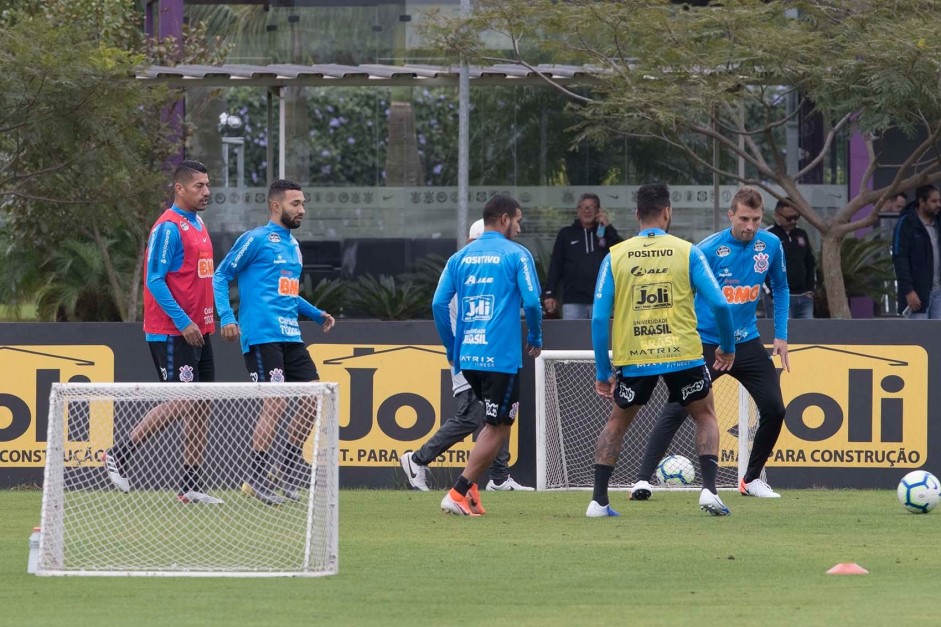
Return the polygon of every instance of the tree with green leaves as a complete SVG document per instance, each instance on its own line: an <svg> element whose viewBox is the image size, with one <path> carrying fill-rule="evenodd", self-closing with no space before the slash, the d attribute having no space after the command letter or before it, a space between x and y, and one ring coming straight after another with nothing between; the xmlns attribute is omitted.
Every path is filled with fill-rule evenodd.
<svg viewBox="0 0 941 627"><path fill-rule="evenodd" d="M183 57L178 42L149 42L142 30L142 15L133 0L0 1L0 220L6 233L2 251L7 265L21 267L21 271L0 276L0 292L7 304L37 303L43 318L73 320L102 319L136 320L138 316L142 264L148 229L167 197L167 161L178 152L183 127L172 119L172 108L181 96L164 88L147 87L134 80L135 69L146 63L172 63L213 56L199 29L188 30L187 57ZM88 257L93 250L99 259Z"/></svg>
<svg viewBox="0 0 941 627"><path fill-rule="evenodd" d="M620 136L661 140L663 149L685 155L690 162L718 173L721 181L757 186L776 198L790 197L798 211L822 236L822 264L831 316L850 318L840 260L842 243L852 232L876 224L879 208L896 193L941 180L941 89L941 46L933 19L941 9L939 0L725 0L694 7L665 0L480 0L469 17L439 17L428 31L441 49L475 63L515 63L530 67L547 62L585 65L588 71L587 89L576 92L546 77L546 84L568 95L581 117L580 137L605 142ZM847 203L831 215L823 215L798 188L852 132L860 135L870 163ZM798 115L819 117L824 134L819 146L790 168L782 139L785 126L797 123ZM883 140L889 133L902 133L912 148L898 164L884 158ZM482 33L505 35L505 50L487 49ZM891 168L895 174L887 184L873 185L878 168ZM800 106L781 106L789 97L801 102ZM743 161L742 171L726 165ZM709 158L714 146L721 158Z"/></svg>

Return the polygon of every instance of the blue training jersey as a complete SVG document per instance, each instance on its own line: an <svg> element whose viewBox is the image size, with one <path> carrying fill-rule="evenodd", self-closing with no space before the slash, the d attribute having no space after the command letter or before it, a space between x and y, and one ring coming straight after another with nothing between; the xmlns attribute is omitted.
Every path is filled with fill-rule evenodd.
<svg viewBox="0 0 941 627"><path fill-rule="evenodd" d="M180 306L172 295L166 282L166 275L181 268L184 258L184 249L178 226L171 222L162 222L152 231L148 245L147 274L147 287L162 310L170 317L174 324L181 332L193 322ZM205 227L197 213L185 211L174 204L171 209L186 219L197 231L202 232ZM164 334L145 333L145 341L166 341L168 336Z"/></svg>
<svg viewBox="0 0 941 627"><path fill-rule="evenodd" d="M774 322L775 339L787 340L787 322L789 306L789 294L783 245L777 236L765 230L759 230L751 241L746 243L734 238L730 228L706 237L698 246L703 253L719 284L732 312L735 342L740 343L759 337L756 316L756 310L766 279L770 278L775 311ZM704 343L719 344L718 329L710 308L697 295L696 306L698 329Z"/></svg>
<svg viewBox="0 0 941 627"><path fill-rule="evenodd" d="M483 235L460 250L450 258L442 274L434 296L432 306L436 327L455 372L465 369L509 373L517 373L522 366L522 341L519 309L522 303L527 320L528 334L527 344L534 347L542 346L542 311L540 299L541 290L533 259L528 250L494 231L485 231ZM458 313L453 332L450 324L449 303L456 294Z"/></svg>
<svg viewBox="0 0 941 627"><path fill-rule="evenodd" d="M240 327L242 353L247 353L252 345L279 342L302 342L298 319L299 313L322 325L325 313L299 296L302 260L299 244L287 228L272 222L241 235L215 272L213 283L216 307L222 326L235 323L236 319L229 301L229 283L237 277L239 290L239 305L238 323Z"/></svg>
<svg viewBox="0 0 941 627"><path fill-rule="evenodd" d="M592 340L596 366L596 380L607 381L612 375L611 359L607 356L610 342L609 324L614 308L616 286L611 266L611 254L604 258L597 278L592 316ZM720 335L727 339L719 344L724 352L734 352L732 321L728 307L704 255L696 246L692 246L689 255L689 281L696 295L697 311L700 298L711 311L717 312L716 320ZM681 361L621 366L621 373L625 376L638 376L657 375L684 370L705 364L704 358ZM638 236L667 235L662 229L642 229Z"/></svg>

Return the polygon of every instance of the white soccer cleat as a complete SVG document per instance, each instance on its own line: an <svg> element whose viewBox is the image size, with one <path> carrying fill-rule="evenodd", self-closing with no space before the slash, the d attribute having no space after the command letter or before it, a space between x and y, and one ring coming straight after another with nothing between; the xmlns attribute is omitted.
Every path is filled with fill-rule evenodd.
<svg viewBox="0 0 941 627"><path fill-rule="evenodd" d="M412 488L422 491L429 491L426 474L428 468L413 461L413 452L406 452L400 459L400 464L404 471Z"/></svg>
<svg viewBox="0 0 941 627"><path fill-rule="evenodd" d="M714 516L727 516L731 513L729 509L723 502L717 494L714 494L707 489L703 489L700 494L699 503L700 508L705 511Z"/></svg>
<svg viewBox="0 0 941 627"><path fill-rule="evenodd" d="M129 481L123 469L124 463L114 454L113 449L107 449L104 454L104 463L111 483L119 490L125 493L129 492Z"/></svg>
<svg viewBox="0 0 941 627"><path fill-rule="evenodd" d="M590 503L586 512L586 517L617 517L621 515L609 505L602 506L593 500Z"/></svg>
<svg viewBox="0 0 941 627"><path fill-rule="evenodd" d="M644 480L640 480L635 482L631 490L630 500L644 501L649 499L652 494L652 489L650 483Z"/></svg>
<svg viewBox="0 0 941 627"><path fill-rule="evenodd" d="M762 498L780 498L780 494L773 491L769 485L759 478L745 484L744 479L740 480L739 490L742 495L747 496L752 496Z"/></svg>
<svg viewBox="0 0 941 627"><path fill-rule="evenodd" d="M278 486L286 499L295 502L299 502L301 498L300 478L298 477L281 466L279 470L269 473L269 479L272 485ZM309 472L309 465L307 469Z"/></svg>
<svg viewBox="0 0 941 627"><path fill-rule="evenodd" d="M513 478L508 476L506 480L503 483L497 484L491 479L486 486L486 490L491 491L534 491L534 487L525 486L518 483Z"/></svg>
<svg viewBox="0 0 941 627"><path fill-rule="evenodd" d="M181 503L188 504L193 503L215 505L224 504L223 500L195 490L191 490L187 492L178 494L177 498Z"/></svg>
<svg viewBox="0 0 941 627"><path fill-rule="evenodd" d="M460 495L457 491L452 488L443 498L440 505L441 509L446 513L461 516L468 516L477 517L481 515L474 512L471 507L466 497Z"/></svg>

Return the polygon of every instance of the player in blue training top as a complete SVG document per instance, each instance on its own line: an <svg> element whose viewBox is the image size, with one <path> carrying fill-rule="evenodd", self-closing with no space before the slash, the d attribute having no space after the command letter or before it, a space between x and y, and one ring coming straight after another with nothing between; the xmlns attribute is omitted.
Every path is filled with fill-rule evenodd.
<svg viewBox="0 0 941 627"><path fill-rule="evenodd" d="M276 180L270 187L268 194L269 223L241 235L221 263L213 279L216 307L219 314L223 340L240 341L247 369L253 382L306 382L320 380L316 368L302 340L298 320L299 313L322 325L324 333L335 325L335 319L299 295L302 261L299 244L290 231L299 227L305 214L304 194L299 184L286 180ZM269 451L285 409L285 400L268 398L264 403L253 433L251 471L242 487L243 491L269 505L277 505L284 502L269 474ZM300 488L307 484L302 450L315 418L313 406L295 413L289 428L285 454L277 474L284 496L298 501ZM229 301L229 283L237 277L240 300L238 323Z"/></svg>
<svg viewBox="0 0 941 627"><path fill-rule="evenodd" d="M463 374L452 370L451 374L453 394L457 409L455 415L445 420L431 438L415 451L404 453L400 459L400 464L411 486L422 491L428 491L427 478L429 470L428 465L456 444L482 428L484 424L484 406L477 398ZM519 484L509 473L509 442L506 442L491 464L489 471L490 478L485 489L500 491L533 491L534 488ZM471 225L468 235L468 244L478 239L484 233L484 220L480 219ZM452 329L456 326L458 309L456 296L449 304L449 313Z"/></svg>
<svg viewBox="0 0 941 627"><path fill-rule="evenodd" d="M494 459L507 439L518 412L519 400L519 371L522 366L522 343L520 317L521 301L526 315L528 331L527 353L534 358L540 354L542 343L542 312L540 298L541 291L533 259L528 250L512 241L521 230L522 211L515 199L497 194L487 202L483 211L485 230L482 236L456 253L449 259L440 279L432 304L435 323L454 372L462 372L479 400L484 404L485 423L471 452L465 469L441 502L442 511L458 515L479 515L484 513L476 481ZM453 332L449 312L449 304L456 295L458 312Z"/></svg>
<svg viewBox="0 0 941 627"><path fill-rule="evenodd" d="M779 436L785 415L785 411L778 374L758 334L756 310L765 280L769 277L775 304L773 354L780 356L783 368L788 371L787 323L789 292L782 242L772 233L760 229L764 203L759 192L751 187L744 187L735 194L728 212L731 227L706 238L698 246L704 254L731 308L735 329L736 359L728 374L740 381L753 398L759 411L759 422L746 472L738 488L743 495L771 498L780 497L759 476ZM650 436L631 496L632 500L647 500L651 494L650 480L657 465L688 413L676 403L668 403L662 410ZM718 327L709 307L697 296L696 311L703 352L709 362L719 340ZM725 373L712 370L711 377L716 378Z"/></svg>
<svg viewBox="0 0 941 627"><path fill-rule="evenodd" d="M705 364L694 308L694 294L706 300L718 323L721 348L715 350L713 369L722 371L730 368L736 359L731 312L702 253L690 243L667 234L672 215L669 189L663 184L647 184L638 188L636 216L641 229L638 235L613 247L602 263L596 283L592 322L592 337L596 366L596 393L613 400L612 411L596 442L593 495L586 513L588 517L619 516L609 505L608 485L622 447L623 437L637 413L649 400L660 377L667 386L670 401L682 404L697 422L697 452L703 472L703 486L698 503L702 509L715 516L729 515L729 511L716 492L719 435L709 372ZM609 355L609 321L613 314L612 359Z"/></svg>

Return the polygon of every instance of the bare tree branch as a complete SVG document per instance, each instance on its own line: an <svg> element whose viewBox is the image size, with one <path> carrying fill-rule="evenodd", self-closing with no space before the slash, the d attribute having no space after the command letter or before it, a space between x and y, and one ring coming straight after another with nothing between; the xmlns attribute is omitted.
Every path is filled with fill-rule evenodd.
<svg viewBox="0 0 941 627"><path fill-rule="evenodd" d="M734 154L740 156L758 169L760 174L770 177L775 173L768 170L766 166L753 158L751 154L740 149L737 144L718 132L708 127L691 125L691 130L696 133L710 138L716 140ZM740 180L737 174L731 176L736 180ZM716 169L709 165L710 169Z"/></svg>
<svg viewBox="0 0 941 627"><path fill-rule="evenodd" d="M515 36L512 40L513 44L513 48L516 56L516 63L525 67L535 73L547 83L572 99L586 104L593 103L592 99L586 97L571 91L531 65L523 60L519 50L519 41Z"/></svg>
<svg viewBox="0 0 941 627"><path fill-rule="evenodd" d="M833 141L836 136L848 122L852 117L853 114L847 114L833 126L827 134L824 144L816 156L802 169L797 172L794 176L795 179L799 180L809 172L819 165L830 151Z"/></svg>

